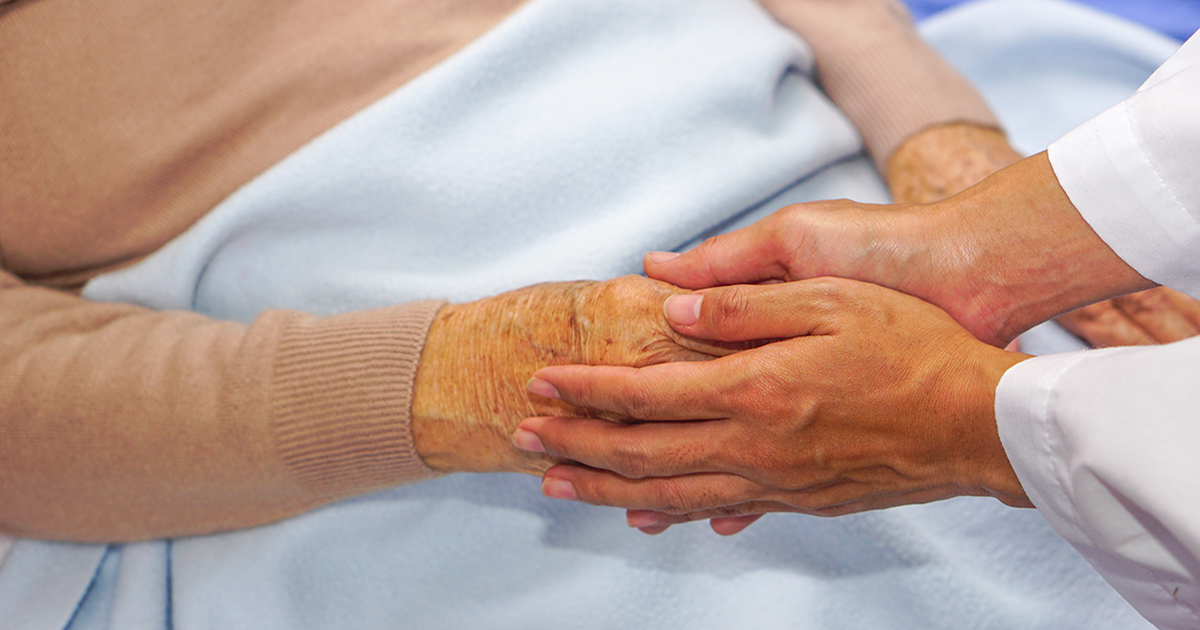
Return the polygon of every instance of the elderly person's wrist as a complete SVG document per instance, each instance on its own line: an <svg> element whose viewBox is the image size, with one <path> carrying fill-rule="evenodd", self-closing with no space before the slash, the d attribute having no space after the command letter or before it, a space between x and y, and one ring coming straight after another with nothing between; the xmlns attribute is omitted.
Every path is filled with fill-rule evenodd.
<svg viewBox="0 0 1200 630"><path fill-rule="evenodd" d="M447 305L439 312L429 332L416 377L413 402L413 432L416 451L429 467L442 472L494 472L501 471L539 473L552 463L546 457L521 453L511 446L509 437L518 420L527 416L554 412L564 405L529 397L524 386L532 372L558 355L575 358L572 321L574 294L583 283L563 283L516 291L468 303Z"/></svg>
<svg viewBox="0 0 1200 630"><path fill-rule="evenodd" d="M469 303L444 306L433 323L421 358L414 389L412 426L416 450L427 465L440 472L541 472L554 462L548 458L516 449L511 442L518 422L529 416L606 416L528 393L527 384L536 370L551 365L575 364L637 366L680 360L702 360L728 352L719 344L688 339L669 328L662 312L665 299L684 290L641 277L629 276L603 282L588 281L540 284Z"/></svg>
<svg viewBox="0 0 1200 630"><path fill-rule="evenodd" d="M974 185L1000 170L1020 160L1022 156L1012 148L1003 132L997 128L968 123L951 123L926 129L905 140L892 154L885 167L884 177L896 203L929 203L949 197Z"/></svg>
<svg viewBox="0 0 1200 630"><path fill-rule="evenodd" d="M980 184L930 206L913 206L930 220L922 226L921 217L910 216L908 239L917 242L937 242L934 267L946 273L946 282L934 284L929 301L957 311L956 320L976 323L973 329L991 330L995 339L1010 339L1034 326L1080 306L1156 286L1123 261L1088 225L1061 187L1044 152L1003 169Z"/></svg>

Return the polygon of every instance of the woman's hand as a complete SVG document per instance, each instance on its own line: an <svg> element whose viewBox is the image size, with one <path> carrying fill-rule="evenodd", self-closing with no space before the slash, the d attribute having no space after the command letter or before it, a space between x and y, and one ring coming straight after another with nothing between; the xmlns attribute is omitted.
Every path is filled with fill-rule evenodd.
<svg viewBox="0 0 1200 630"><path fill-rule="evenodd" d="M510 437L519 420L532 415L597 415L590 410L530 395L525 386L536 369L547 365L584 364L643 366L670 361L698 361L723 352L718 345L689 339L669 328L661 312L665 298L682 290L635 275L604 282L580 282L540 284L470 303L445 306L438 314L428 336L417 374L413 408L413 432L417 451L430 467L444 472L542 472L554 462L551 458L522 452L513 447Z"/></svg>
<svg viewBox="0 0 1200 630"><path fill-rule="evenodd" d="M535 417L521 422L515 442L582 465L559 465L545 473L543 489L550 496L629 508L631 524L657 531L672 523L725 516L713 526L724 534L736 531L765 511L792 511L828 516L965 495L991 495L1011 505L1029 506L999 440L993 411L995 387L1006 369L1028 357L982 344L938 308L915 298L871 284L828 278L788 283L718 288L672 298L665 309L678 333L725 342L757 342L765 345L704 363L678 363L641 368L566 366L538 370L530 389L579 406L603 409L646 422L624 425L583 418Z"/></svg>

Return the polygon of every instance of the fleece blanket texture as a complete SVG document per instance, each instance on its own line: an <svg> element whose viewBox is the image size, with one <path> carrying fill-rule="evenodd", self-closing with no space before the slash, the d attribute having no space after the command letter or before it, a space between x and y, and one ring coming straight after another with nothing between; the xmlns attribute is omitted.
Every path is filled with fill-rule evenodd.
<svg viewBox="0 0 1200 630"><path fill-rule="evenodd" d="M288 307L324 314L424 298L470 299L538 281L608 277L637 271L644 250L686 248L708 235L745 224L786 203L834 196L884 202L887 196L852 127L813 85L808 47L749 0L535 0L456 56L317 139L237 192L186 233L138 266L94 280L84 291L90 299L127 301L245 321L266 308ZM719 538L701 524L676 527L654 538L627 529L620 511L543 499L533 477L458 475L347 501L276 525L213 536L110 547L19 541L0 567L0 626L17 630L305 629L714 627L932 629L1127 629L1147 626L1039 516L982 499L963 499L828 520L773 514L735 538ZM1172 52L1177 43L1130 24L1056 0L992 0L945 12L923 25L928 36L985 90L1020 147L1032 152L1129 93ZM1032 342L1043 350L1068 349L1052 329Z"/></svg>

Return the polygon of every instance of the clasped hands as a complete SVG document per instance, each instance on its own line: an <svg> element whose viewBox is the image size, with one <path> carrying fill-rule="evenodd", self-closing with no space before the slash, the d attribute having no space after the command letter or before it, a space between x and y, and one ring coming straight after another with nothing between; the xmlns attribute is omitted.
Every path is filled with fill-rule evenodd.
<svg viewBox="0 0 1200 630"><path fill-rule="evenodd" d="M999 441L994 410L995 389L1006 370L1029 357L999 349L1027 328L1079 307L1155 287L1116 256L1083 220L1059 186L1044 153L1019 162L962 193L931 203L873 207L842 200L787 207L755 225L718 237L683 255L648 255L646 275L600 282L550 283L441 309L429 333L416 378L411 418L416 451L437 471L516 471L542 474L547 496L629 508L629 523L651 534L690 520L709 519L718 533L736 533L767 511L788 511L831 515L966 495L990 495L1014 506L1030 505Z"/></svg>
<svg viewBox="0 0 1200 630"><path fill-rule="evenodd" d="M718 533L737 532L764 512L789 511L829 516L964 495L992 495L1012 505L1028 505L1000 443L991 414L995 385L1006 368L1026 357L980 343L942 311L922 300L871 284L831 277L780 284L723 287L669 298L665 304L672 327L683 334L720 341L762 343L758 347L706 362L672 363L640 368L567 366L540 370L529 387L536 394L646 422L627 424L584 418L537 417L524 420L513 439L518 446L584 464L556 466L544 476L544 490L549 496L630 508L629 523L654 533L673 523L712 517Z"/></svg>
<svg viewBox="0 0 1200 630"><path fill-rule="evenodd" d="M1012 506L1031 506L999 442L994 410L995 390L1004 372L1029 356L999 349L1021 331L1079 306L1154 286L1117 258L1082 219L1061 190L1044 154L1012 166L978 187L929 206L867 206L845 201L792 206L748 228L717 238L684 255L650 254L644 263L648 276L697 291L664 299L664 312L672 330L687 338L753 347L709 361L633 367L566 365L537 370L527 389L540 398L615 415L626 422L550 414L525 418L512 437L517 448L569 461L551 468L543 475L543 492L552 497L628 508L629 524L651 534L681 522L710 518L717 533L736 534L765 512L786 511L830 516L964 495L991 495Z"/></svg>

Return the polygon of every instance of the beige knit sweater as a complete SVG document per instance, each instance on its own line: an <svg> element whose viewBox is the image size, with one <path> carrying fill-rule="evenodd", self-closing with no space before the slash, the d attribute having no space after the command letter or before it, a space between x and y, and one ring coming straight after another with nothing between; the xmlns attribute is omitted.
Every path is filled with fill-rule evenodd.
<svg viewBox="0 0 1200 630"><path fill-rule="evenodd" d="M432 476L412 443L413 385L426 336L440 304L423 303L322 318L289 311L266 312L249 325L217 321L193 314L87 302L76 295L88 278L138 262L184 231L235 189L324 131L442 60L510 14L523 0L363 0L349 4L316 0L214 0L197 4L157 0L109 0L97 3L26 0L0 6L0 405L0 531L17 536L78 540L127 540L203 533L270 522L338 499ZM871 153L882 164L900 141L923 128L956 119L990 126L995 123L975 92L919 41L906 17L891 0L763 0L764 6L811 41L818 56L819 81L861 128Z"/></svg>

